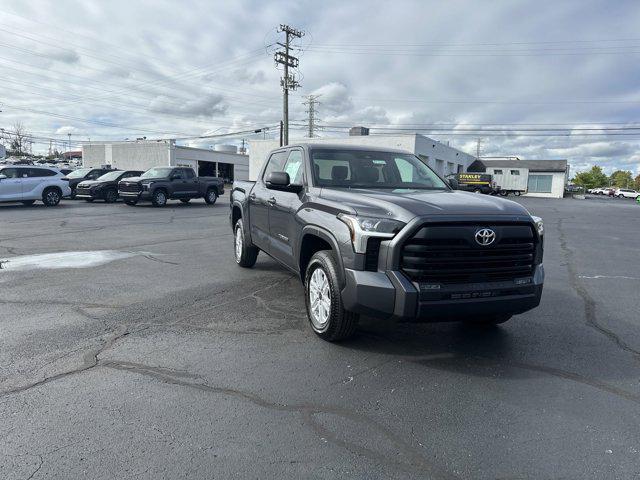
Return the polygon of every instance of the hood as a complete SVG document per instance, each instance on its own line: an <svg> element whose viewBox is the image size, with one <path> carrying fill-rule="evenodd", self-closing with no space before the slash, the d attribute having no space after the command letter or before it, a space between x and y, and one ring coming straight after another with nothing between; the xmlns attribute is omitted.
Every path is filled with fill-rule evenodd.
<svg viewBox="0 0 640 480"><path fill-rule="evenodd" d="M529 215L528 211L521 205L512 201L492 196L461 191L427 190L343 189L323 188L320 196L328 200L334 201L351 208L361 215L382 216L394 218L406 222L417 216L440 215Z"/></svg>
<svg viewBox="0 0 640 480"><path fill-rule="evenodd" d="M106 183L95 180L81 180L78 184L78 185L82 184L82 186L92 187L98 184Z"/></svg>

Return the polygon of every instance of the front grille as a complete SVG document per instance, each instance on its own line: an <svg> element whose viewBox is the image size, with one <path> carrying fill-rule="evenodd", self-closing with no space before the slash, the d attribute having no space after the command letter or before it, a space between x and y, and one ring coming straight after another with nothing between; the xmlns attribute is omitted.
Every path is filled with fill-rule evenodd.
<svg viewBox="0 0 640 480"><path fill-rule="evenodd" d="M403 244L401 258L401 268L413 281L446 284L476 283L511 280L532 275L534 267L536 244L536 240L531 226L527 224L433 224L424 226ZM496 240L490 246L481 246L475 240L475 233L482 228L490 228L496 232Z"/></svg>
<svg viewBox="0 0 640 480"><path fill-rule="evenodd" d="M141 191L142 189L140 185L136 183L120 183L118 187L120 192L128 192L137 193Z"/></svg>
<svg viewBox="0 0 640 480"><path fill-rule="evenodd" d="M90 189L87 187L82 187L78 186L76 189L76 193L81 195L90 193Z"/></svg>

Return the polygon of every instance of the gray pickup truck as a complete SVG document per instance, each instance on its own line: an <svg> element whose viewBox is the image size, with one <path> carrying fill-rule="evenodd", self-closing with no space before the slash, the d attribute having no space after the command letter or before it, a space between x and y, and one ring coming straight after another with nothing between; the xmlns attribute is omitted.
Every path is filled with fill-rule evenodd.
<svg viewBox="0 0 640 480"><path fill-rule="evenodd" d="M401 151L322 144L305 144L285 147L271 152L256 182L235 182L230 197L230 219L234 234L235 260L241 267L253 267L261 250L301 277L304 287L307 312L313 330L326 341L346 339L354 333L360 315L406 320L437 321L463 321L478 325L496 325L539 305L543 286L543 222L519 204L508 200L459 191L436 174L415 155Z"/></svg>
<svg viewBox="0 0 640 480"><path fill-rule="evenodd" d="M197 177L193 169L185 167L153 167L138 177L127 178L118 183L118 194L124 200L126 204L132 206L141 201L149 201L156 207L164 207L169 199L176 199L186 203L195 198L204 198L207 204L215 204L218 197L224 193L224 183L222 179L217 177Z"/></svg>

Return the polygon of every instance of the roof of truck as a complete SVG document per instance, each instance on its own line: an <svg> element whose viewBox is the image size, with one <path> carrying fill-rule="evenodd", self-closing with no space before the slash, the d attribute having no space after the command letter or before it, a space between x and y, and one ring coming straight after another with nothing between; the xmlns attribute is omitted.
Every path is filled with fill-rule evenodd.
<svg viewBox="0 0 640 480"><path fill-rule="evenodd" d="M354 144L355 145L336 143L306 143L291 144L281 148L297 147L311 149L340 150L372 151L382 152L401 153L405 154L410 152L406 150L396 149L384 147L380 147Z"/></svg>

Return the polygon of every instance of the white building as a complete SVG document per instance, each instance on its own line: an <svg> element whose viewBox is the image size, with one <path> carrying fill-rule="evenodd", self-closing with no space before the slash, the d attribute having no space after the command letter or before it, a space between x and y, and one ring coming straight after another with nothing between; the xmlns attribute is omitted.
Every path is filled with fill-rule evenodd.
<svg viewBox="0 0 640 480"><path fill-rule="evenodd" d="M507 158L482 158L471 165L468 171L479 172L485 172L493 175L494 180L502 189L517 189L526 191L526 196L554 198L563 198L569 175L569 168L567 160L520 160L517 156ZM517 184L518 188L514 188Z"/></svg>
<svg viewBox="0 0 640 480"><path fill-rule="evenodd" d="M194 148L176 145L174 140L142 140L138 141L110 142L93 142L84 144L82 148L83 166L93 167L103 165L109 165L113 168L128 170L146 170L155 166L179 166L192 167L201 176L219 176L229 181L238 180L247 180L249 173L249 156L242 154L238 154L236 146L222 145L216 145L214 150Z"/></svg>
<svg viewBox="0 0 640 480"><path fill-rule="evenodd" d="M290 144L309 143L324 143L354 145L360 145L364 147L383 147L403 150L415 154L426 162L430 167L443 176L452 173L465 172L470 165L475 161L475 157L459 150L420 134L399 134L395 135L357 135L346 137L299 139L291 140ZM255 180L269 152L279 146L278 140L249 140L249 179Z"/></svg>

